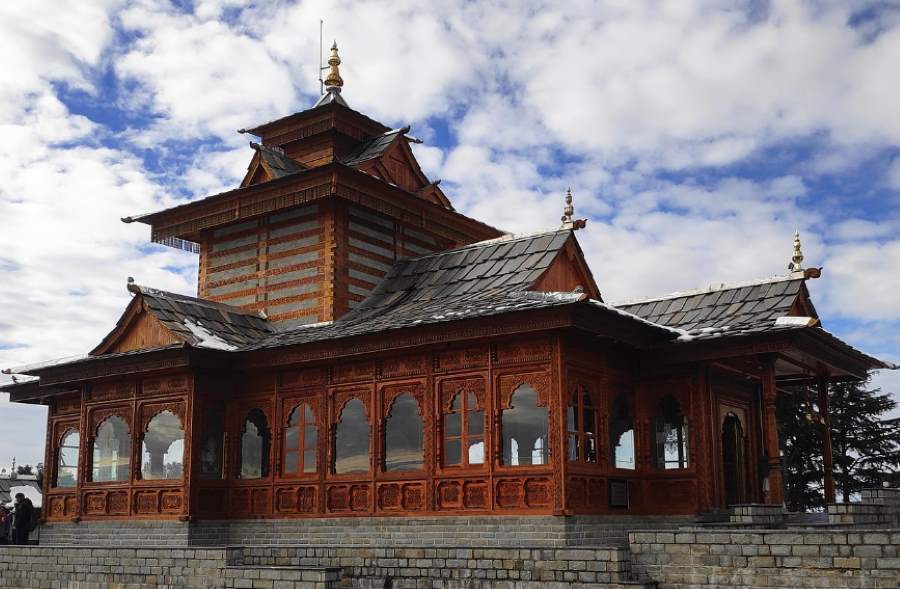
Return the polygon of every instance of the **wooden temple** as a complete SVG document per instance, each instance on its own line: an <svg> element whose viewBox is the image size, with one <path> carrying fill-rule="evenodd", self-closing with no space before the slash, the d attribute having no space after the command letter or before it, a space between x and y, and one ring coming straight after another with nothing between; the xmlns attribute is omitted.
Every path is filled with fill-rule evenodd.
<svg viewBox="0 0 900 589"><path fill-rule="evenodd" d="M233 190L125 221L149 224L153 241L199 253L198 297L184 296L129 283L132 300L111 332L85 358L10 369L18 380L1 388L15 401L48 406L44 515L51 522L129 519L204 520L351 516L697 514L743 503L783 503L783 489L775 403L788 386L818 387L825 448L829 448L827 382L866 377L868 370L887 367L824 330L805 286L820 271L803 268L798 237L789 271L782 276L615 305L605 302L578 243L570 193L560 226L528 235L510 235L456 211L438 184L417 165L408 128L391 129L349 107L343 97L335 47L325 96L310 109L242 131L256 137L245 179ZM827 494L834 498L826 452Z"/></svg>

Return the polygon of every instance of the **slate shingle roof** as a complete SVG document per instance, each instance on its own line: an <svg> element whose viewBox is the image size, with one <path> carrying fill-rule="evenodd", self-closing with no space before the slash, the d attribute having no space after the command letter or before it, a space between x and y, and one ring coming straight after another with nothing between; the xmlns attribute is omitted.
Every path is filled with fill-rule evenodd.
<svg viewBox="0 0 900 589"><path fill-rule="evenodd" d="M679 329L698 337L707 337L773 330L784 328L776 325L776 319L790 315L791 308L804 287L804 279L790 276L784 276L736 286L726 286L688 293L668 295L660 298L626 302L615 306L654 323Z"/></svg>
<svg viewBox="0 0 900 589"><path fill-rule="evenodd" d="M178 337L193 347L219 347L224 350L230 347L236 349L253 343L273 333L274 329L261 314L238 307L135 285L130 285L130 290L142 296L147 309L161 322Z"/></svg>
<svg viewBox="0 0 900 589"><path fill-rule="evenodd" d="M405 127L390 131L363 141L341 160L341 163L350 166L356 166L370 160L379 158L387 149L398 135L401 135L409 131L409 127Z"/></svg>
<svg viewBox="0 0 900 589"><path fill-rule="evenodd" d="M253 142L251 142L251 146L259 153L265 167L270 173L273 180L306 170L306 167L273 148Z"/></svg>

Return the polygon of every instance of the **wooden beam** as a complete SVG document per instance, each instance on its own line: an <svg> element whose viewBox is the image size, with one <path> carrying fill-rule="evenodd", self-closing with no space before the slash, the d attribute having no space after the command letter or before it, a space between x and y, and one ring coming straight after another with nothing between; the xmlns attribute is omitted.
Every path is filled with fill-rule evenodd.
<svg viewBox="0 0 900 589"><path fill-rule="evenodd" d="M831 436L829 403L828 392L828 382L826 378L820 377L817 382L818 403L819 415L819 423L821 431L823 447L824 490L826 504L832 504L836 502L833 469L833 456Z"/></svg>
<svg viewBox="0 0 900 589"><path fill-rule="evenodd" d="M767 484L768 488L765 494L765 503L774 505L783 504L784 498L783 479L776 411L777 390L774 370L776 357L772 355L765 355L763 359L764 369L761 380L764 424L765 444L768 468Z"/></svg>

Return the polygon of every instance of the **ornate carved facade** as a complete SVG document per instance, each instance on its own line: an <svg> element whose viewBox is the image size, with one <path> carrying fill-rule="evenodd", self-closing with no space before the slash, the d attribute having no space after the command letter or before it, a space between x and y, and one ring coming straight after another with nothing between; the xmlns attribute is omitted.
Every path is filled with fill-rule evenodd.
<svg viewBox="0 0 900 589"><path fill-rule="evenodd" d="M316 107L249 130L261 139L241 188L132 220L150 224L153 240L200 253L199 299L130 284L133 299L117 325L87 359L15 369L38 378L4 387L15 401L48 404L46 516L51 521L119 519L211 519L494 514L693 514L744 502L782 502L774 401L782 385L803 386L838 378L863 378L869 368L886 366L822 330L804 282L818 272L795 267L788 276L615 306L604 303L574 233L585 223L568 218L561 229L513 237L457 212L415 161L407 128L392 131L348 107L335 87Z"/></svg>

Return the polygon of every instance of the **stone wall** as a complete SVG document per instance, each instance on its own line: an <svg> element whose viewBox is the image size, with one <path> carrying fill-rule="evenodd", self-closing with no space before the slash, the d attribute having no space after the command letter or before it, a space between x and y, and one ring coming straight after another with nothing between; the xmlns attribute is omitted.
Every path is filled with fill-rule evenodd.
<svg viewBox="0 0 900 589"><path fill-rule="evenodd" d="M897 589L900 584L900 529L840 530L816 529L738 530L699 528L681 528L674 532L636 532L628 535L633 572L659 582L661 588L678 589L693 587L727 587L738 586L752 588L783 587L856 587Z"/></svg>
<svg viewBox="0 0 900 589"><path fill-rule="evenodd" d="M900 489L894 488L871 488L862 490L859 502L830 504L827 509L829 522L838 525L861 525L868 526L885 525L893 527L900 527Z"/></svg>
<svg viewBox="0 0 900 589"><path fill-rule="evenodd" d="M243 561L240 549L144 548L127 548L97 547L92 548L27 546L23 547L0 546L0 585L3 589L65 587L76 589L114 589L127 587L182 588L336 589L340 588L340 570L333 567L280 567L247 565Z"/></svg>
<svg viewBox="0 0 900 589"><path fill-rule="evenodd" d="M69 545L107 545L114 541L127 545L212 546L270 544L342 544L408 546L541 547L626 545L628 531L647 529L669 529L686 522L687 518L671 517L586 516L462 516L458 517L382 517L324 518L202 521L189 524L175 521L115 521L68 523L49 523L42 527L40 544Z"/></svg>

